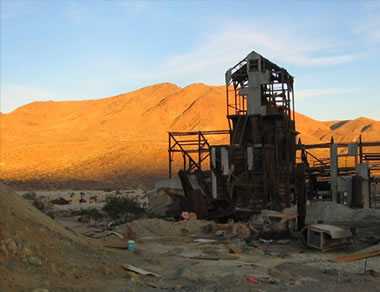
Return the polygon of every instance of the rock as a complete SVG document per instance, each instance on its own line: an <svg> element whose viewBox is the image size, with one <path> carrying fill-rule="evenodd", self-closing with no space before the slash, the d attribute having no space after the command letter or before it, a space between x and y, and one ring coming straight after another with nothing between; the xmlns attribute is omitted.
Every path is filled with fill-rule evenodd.
<svg viewBox="0 0 380 292"><path fill-rule="evenodd" d="M168 195L168 193L164 190L162 189L157 191L153 191L147 194L148 195L149 203L149 208L152 213L158 216L164 216L169 208L173 202L173 201L172 197Z"/></svg>
<svg viewBox="0 0 380 292"><path fill-rule="evenodd" d="M32 251L28 248L23 248L23 251L22 249L23 254L29 257L31 257L33 255Z"/></svg>
<svg viewBox="0 0 380 292"><path fill-rule="evenodd" d="M233 223L235 224L231 224L226 230L224 234L224 237L228 239L229 238L236 238L245 239L251 236L251 232L249 228L244 224L240 223Z"/></svg>
<svg viewBox="0 0 380 292"><path fill-rule="evenodd" d="M9 263L5 263L7 264L5 265L8 270L12 270L16 268L17 265L16 264L12 262L7 262Z"/></svg>
<svg viewBox="0 0 380 292"><path fill-rule="evenodd" d="M271 278L267 279L267 283L270 284L276 284L276 285L280 283L280 280L279 279L270 277Z"/></svg>
<svg viewBox="0 0 380 292"><path fill-rule="evenodd" d="M229 248L232 249L239 249L237 248L243 249L247 248L247 246L246 242L242 239L233 239L228 245Z"/></svg>
<svg viewBox="0 0 380 292"><path fill-rule="evenodd" d="M208 233L215 233L216 229L217 229L216 224L208 224L202 227L203 232Z"/></svg>
<svg viewBox="0 0 380 292"><path fill-rule="evenodd" d="M239 254L243 253L243 249L241 248L231 248L231 250L230 248L231 252L235 254Z"/></svg>
<svg viewBox="0 0 380 292"><path fill-rule="evenodd" d="M81 275L80 270L75 267L73 267L72 270L72 275L77 279L81 278Z"/></svg>
<svg viewBox="0 0 380 292"><path fill-rule="evenodd" d="M42 261L40 259L33 257L32 257L28 259L29 264L34 265L40 266L42 265Z"/></svg>
<svg viewBox="0 0 380 292"><path fill-rule="evenodd" d="M16 243L13 239L9 238L10 239L6 240L8 252L9 251L13 253L15 253L16 252L18 248Z"/></svg>
<svg viewBox="0 0 380 292"><path fill-rule="evenodd" d="M334 268L330 267L326 267L322 272L326 274L334 274L338 271Z"/></svg>
<svg viewBox="0 0 380 292"><path fill-rule="evenodd" d="M96 226L96 221L94 219L90 219L88 223L88 225L92 227L95 226Z"/></svg>
<svg viewBox="0 0 380 292"><path fill-rule="evenodd" d="M0 251L6 256L4 257L8 257L9 253L7 249L5 244L3 242L0 246Z"/></svg>
<svg viewBox="0 0 380 292"><path fill-rule="evenodd" d="M55 264L51 264L50 267L50 269L53 274L57 274L57 272L58 274L57 269Z"/></svg>
<svg viewBox="0 0 380 292"><path fill-rule="evenodd" d="M218 230L214 233L216 234L214 235L221 236L224 234L224 230Z"/></svg>
<svg viewBox="0 0 380 292"><path fill-rule="evenodd" d="M315 282L315 283L319 282L319 280L314 278L308 277L301 277L299 280L305 283L306 282Z"/></svg>
<svg viewBox="0 0 380 292"><path fill-rule="evenodd" d="M249 252L249 254L254 255L261 256L265 256L265 252L262 249L258 248L253 248L255 249L250 249Z"/></svg>

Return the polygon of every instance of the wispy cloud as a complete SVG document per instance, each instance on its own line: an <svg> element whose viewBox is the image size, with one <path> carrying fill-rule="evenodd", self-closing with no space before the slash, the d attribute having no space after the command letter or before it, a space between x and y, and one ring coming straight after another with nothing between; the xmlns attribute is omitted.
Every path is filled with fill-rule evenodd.
<svg viewBox="0 0 380 292"><path fill-rule="evenodd" d="M165 61L150 68L149 73L145 72L140 72L145 76L146 80L151 80L155 83L158 75L161 79L172 80L178 80L194 82L201 81L206 83L218 85L223 84L224 80L224 72L243 58L253 49L267 57L282 66L289 64L302 66L319 67L326 67L350 62L361 57L361 53L347 53L339 42L326 39L309 39L290 32L287 33L283 31L279 33L274 30L255 30L250 28L259 26L250 23L248 30L246 25L239 25L234 23L233 29L223 29L216 33L210 34L203 43L193 50L167 58Z"/></svg>
<svg viewBox="0 0 380 292"><path fill-rule="evenodd" d="M360 23L360 24L356 29L355 31L357 34L365 36L367 40L375 42L380 42L380 17L378 16L375 18L370 18L365 21ZM380 8L378 14L379 16L380 14Z"/></svg>
<svg viewBox="0 0 380 292"><path fill-rule="evenodd" d="M236 56L243 56L248 53L254 48L259 52L268 55L277 61L299 65L312 66L329 66L349 62L358 57L360 54L352 53L329 54L329 50L338 50L340 45L339 42L329 40L317 39L312 40L289 33L276 34L270 31L255 31L242 26L240 27L235 25L233 29L217 33L211 39L196 50L173 58L167 64L170 66L177 66L180 64L187 64L187 69L194 67L203 67L224 61L229 63ZM249 27L255 27L253 24Z"/></svg>
<svg viewBox="0 0 380 292"><path fill-rule="evenodd" d="M380 1L370 1L366 2L362 9L362 15L359 14L359 17L355 18L355 27L353 31L356 35L364 36L368 41L373 42L380 44Z"/></svg>
<svg viewBox="0 0 380 292"><path fill-rule="evenodd" d="M354 92L359 90L357 89L337 88L333 88L329 89L305 89L297 90L296 95L296 99L299 100L305 100L303 99L318 97L323 96L340 95L353 93Z"/></svg>

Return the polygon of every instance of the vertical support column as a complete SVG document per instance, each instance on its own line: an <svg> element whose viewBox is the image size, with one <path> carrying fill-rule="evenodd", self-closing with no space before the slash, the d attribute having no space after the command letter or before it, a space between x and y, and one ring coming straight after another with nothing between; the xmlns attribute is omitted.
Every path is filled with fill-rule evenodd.
<svg viewBox="0 0 380 292"><path fill-rule="evenodd" d="M220 147L221 152L220 155L221 162L223 173L223 175L228 175L229 173L229 168L230 170L229 164L229 160L228 151L226 147Z"/></svg>
<svg viewBox="0 0 380 292"><path fill-rule="evenodd" d="M362 141L362 137L360 134L359 139L359 162L362 163L363 161L363 154Z"/></svg>
<svg viewBox="0 0 380 292"><path fill-rule="evenodd" d="M172 153L171 149L172 151L171 142L171 133L169 133L169 148L168 152L169 156L169 177L171 180L172 176Z"/></svg>
<svg viewBox="0 0 380 292"><path fill-rule="evenodd" d="M216 167L216 149L215 147L211 147L211 175L212 191L212 195L213 199L216 199L217 197L217 180L216 176L214 172L214 170Z"/></svg>
<svg viewBox="0 0 380 292"><path fill-rule="evenodd" d="M201 170L202 157L201 156L201 132L198 132L198 161L199 169Z"/></svg>
<svg viewBox="0 0 380 292"><path fill-rule="evenodd" d="M356 171L358 175L362 177L362 192L363 204L363 208L370 208L371 204L370 199L370 187L369 172L369 168L367 163L361 163L357 165Z"/></svg>
<svg viewBox="0 0 380 292"><path fill-rule="evenodd" d="M338 165L337 144L336 144L332 142L330 146L330 180L331 178L330 187L331 191L332 199L333 202L337 202L338 196L338 185L337 181L338 175Z"/></svg>
<svg viewBox="0 0 380 292"><path fill-rule="evenodd" d="M303 163L299 163L301 164L297 164L295 171L295 187L297 204L298 220L297 219L298 226L298 230L300 230L304 227L305 223L306 213L306 187L305 168L305 164Z"/></svg>

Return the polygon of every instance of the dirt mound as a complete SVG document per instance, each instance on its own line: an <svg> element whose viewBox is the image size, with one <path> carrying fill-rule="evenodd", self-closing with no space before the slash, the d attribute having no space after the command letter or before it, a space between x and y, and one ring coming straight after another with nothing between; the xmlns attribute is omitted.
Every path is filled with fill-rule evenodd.
<svg viewBox="0 0 380 292"><path fill-rule="evenodd" d="M167 178L167 131L191 131L227 129L225 86L210 86L203 84L193 84L184 88L168 83L162 83L120 95L102 99L70 102L36 102L23 106L8 114L1 114L0 130L2 135L1 140L0 164L1 170L0 179L12 183L20 189L40 189L89 188L93 189L112 188L134 188L143 187L152 188L156 179ZM346 121L319 122L301 114L296 114L296 127L304 144L329 142L332 135L338 141L356 141L361 134L364 141L380 140L380 122L364 118Z"/></svg>
<svg viewBox="0 0 380 292"><path fill-rule="evenodd" d="M53 289L53 291L64 291L87 288L90 283L97 283L99 274L103 275L107 265L103 263L104 253L100 250L95 249L98 245L82 236L78 235L58 224L51 218L45 215L11 190L11 189L0 183L0 291L31 291L38 288Z"/></svg>
<svg viewBox="0 0 380 292"><path fill-rule="evenodd" d="M351 209L346 206L332 202L318 202L314 203L307 207L305 220L306 224L312 224L321 221L325 223L338 222L355 222L365 220L380 220L380 210L376 209Z"/></svg>
<svg viewBox="0 0 380 292"><path fill-rule="evenodd" d="M160 219L155 218L153 219L145 219L137 220L127 224L121 225L117 227L117 231L124 233L128 225L137 235L137 239L141 239L160 236L175 236L182 235L185 233L192 233L200 234L204 233L203 228L205 225L216 224L213 222L202 220L190 220L186 222L180 223L175 223L167 221Z"/></svg>

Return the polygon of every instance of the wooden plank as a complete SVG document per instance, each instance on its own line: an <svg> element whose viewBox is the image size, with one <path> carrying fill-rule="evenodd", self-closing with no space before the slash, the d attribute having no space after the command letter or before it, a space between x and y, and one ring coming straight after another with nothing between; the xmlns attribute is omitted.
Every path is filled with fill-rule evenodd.
<svg viewBox="0 0 380 292"><path fill-rule="evenodd" d="M121 267L126 270L130 271L143 275L152 275L157 277L161 277L160 275L143 269L129 264L125 264L121 265Z"/></svg>
<svg viewBox="0 0 380 292"><path fill-rule="evenodd" d="M338 263L344 262L348 262L361 259L375 256L380 255L380 244L378 244L373 246L354 253L349 254L342 257L336 258L332 260L333 262Z"/></svg>
<svg viewBox="0 0 380 292"><path fill-rule="evenodd" d="M126 249L128 249L127 244L128 243L119 243L109 242L111 243L106 243L105 242L104 247L111 248Z"/></svg>

